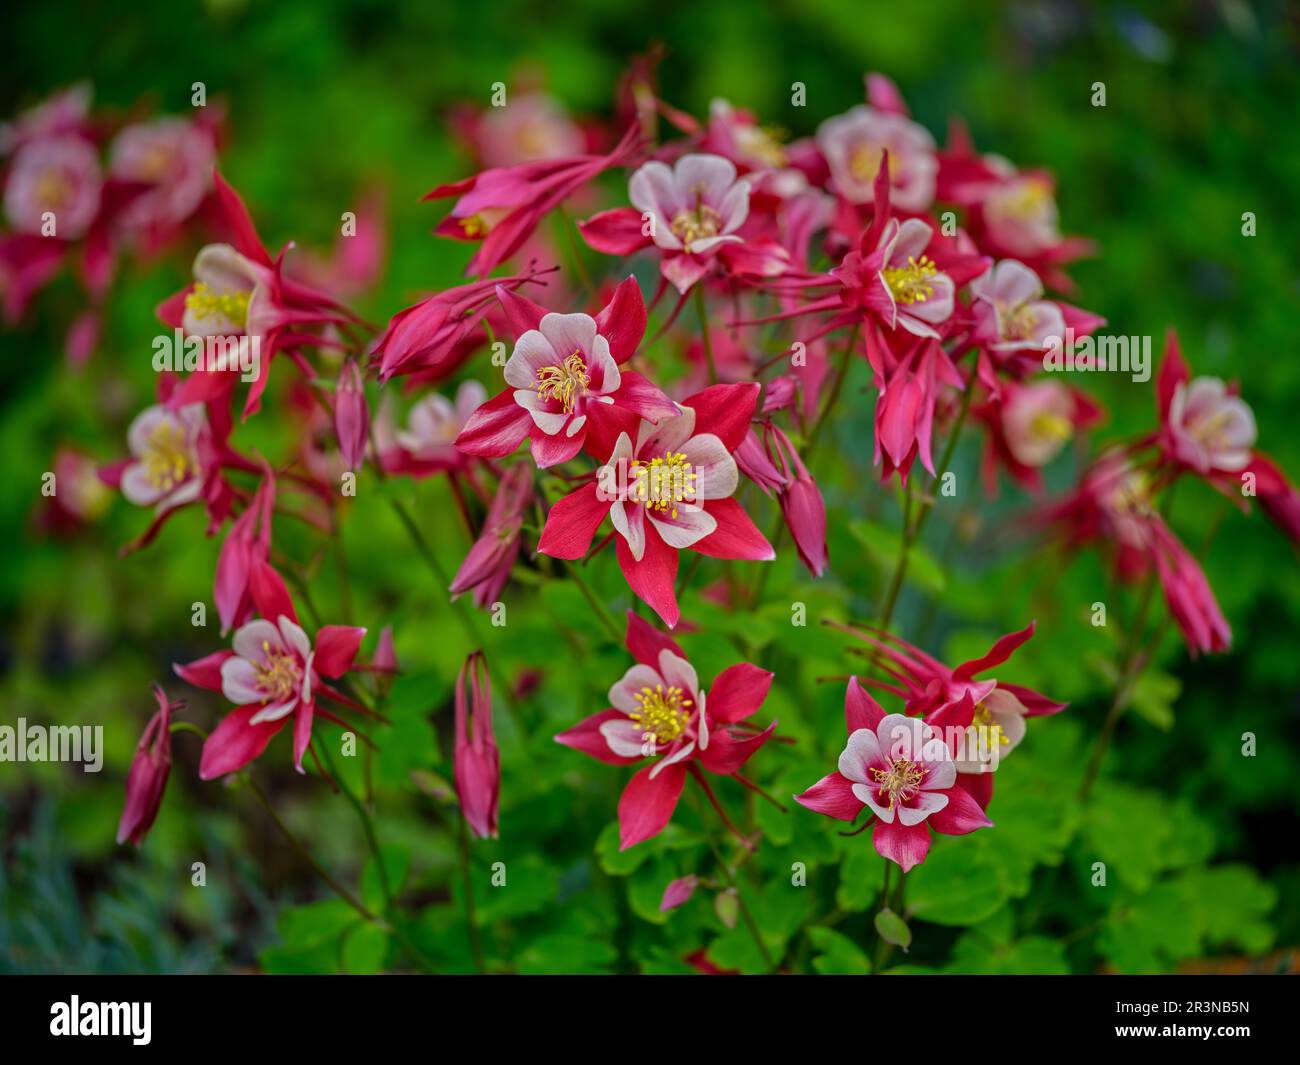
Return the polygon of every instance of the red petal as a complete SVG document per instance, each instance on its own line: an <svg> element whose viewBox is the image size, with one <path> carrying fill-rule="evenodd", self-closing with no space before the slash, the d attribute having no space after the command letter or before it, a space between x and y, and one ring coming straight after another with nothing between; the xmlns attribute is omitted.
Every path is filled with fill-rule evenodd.
<svg viewBox="0 0 1300 1065"><path fill-rule="evenodd" d="M749 663L740 663L730 667L719 674L708 689L706 706L710 717L721 723L733 723L744 719L759 709L765 700L770 689L774 674Z"/></svg>
<svg viewBox="0 0 1300 1065"><path fill-rule="evenodd" d="M590 483L562 498L551 507L538 546L539 552L553 557L571 560L580 559L586 554L593 536L609 511L610 503L599 498L597 483Z"/></svg>
<svg viewBox="0 0 1300 1065"><path fill-rule="evenodd" d="M361 627L326 625L318 631L315 647L314 669L322 675L332 679L340 677L350 669L361 641L367 630Z"/></svg>
<svg viewBox="0 0 1300 1065"><path fill-rule="evenodd" d="M733 498L708 500L705 505L707 512L715 518L717 525L715 531L693 545L692 549L709 557L758 561L770 561L775 558L775 551L746 513Z"/></svg>
<svg viewBox="0 0 1300 1065"><path fill-rule="evenodd" d="M724 776L735 773L767 742L776 726L775 720L761 733L734 733L724 729L718 729L711 736L709 746L696 752L699 763L710 772Z"/></svg>
<svg viewBox="0 0 1300 1065"><path fill-rule="evenodd" d="M214 171L213 178L217 198L226 222L230 228L232 241L237 251L249 259L268 267L272 265L272 260L258 234L247 208L239 195L225 180L220 173Z"/></svg>
<svg viewBox="0 0 1300 1065"><path fill-rule="evenodd" d="M627 616L626 646L638 662L657 668L660 652L667 649L679 658L686 659L685 653L671 638L642 619L629 608Z"/></svg>
<svg viewBox="0 0 1300 1065"><path fill-rule="evenodd" d="M227 659L234 656L234 652L228 649L219 651L187 664L173 664L173 670L181 678L194 686L216 692L222 692L221 665Z"/></svg>
<svg viewBox="0 0 1300 1065"><path fill-rule="evenodd" d="M877 819L873 833L873 842L878 853L899 865L905 873L925 860L930 844L930 832L925 822L908 827L898 822L887 823Z"/></svg>
<svg viewBox="0 0 1300 1065"><path fill-rule="evenodd" d="M599 730L602 724L611 720L626 720L626 715L611 708L589 717L580 722L572 728L555 736L556 742L582 752L606 764L624 765L633 764L640 761L640 757L628 757L615 754Z"/></svg>
<svg viewBox="0 0 1300 1065"><path fill-rule="evenodd" d="M874 732L886 715L884 711L877 702L861 685L856 676L850 678L846 691L845 706L846 726L849 735L860 729L868 729Z"/></svg>
<svg viewBox="0 0 1300 1065"><path fill-rule="evenodd" d="M865 805L852 793L852 782L837 772L832 772L804 792L794 797L795 801L813 811L834 818L850 822L858 816Z"/></svg>
<svg viewBox="0 0 1300 1065"><path fill-rule="evenodd" d="M642 233L643 221L641 214L632 208L619 208L598 213L589 219L577 223L579 230L587 244L595 250L609 255L626 256L650 245L653 241Z"/></svg>
<svg viewBox="0 0 1300 1065"><path fill-rule="evenodd" d="M620 799L618 809L620 828L620 850L624 850L659 833L669 822L679 799L686 776L686 768L681 762L663 767L652 780L649 774L657 767L647 766L637 772L629 782Z"/></svg>
<svg viewBox="0 0 1300 1065"><path fill-rule="evenodd" d="M678 552L665 544L648 521L645 528L645 552L640 563L634 559L625 539L619 535L616 540L616 552L620 567L632 591L652 608L670 629L675 628L680 616L675 590L679 559Z"/></svg>
<svg viewBox="0 0 1300 1065"><path fill-rule="evenodd" d="M961 680L968 680L976 674L984 671L1007 660L1015 650L1033 636L1036 624L1032 621L1024 629L1006 635L998 639L984 656L964 663L952 671L955 678Z"/></svg>
<svg viewBox="0 0 1300 1065"><path fill-rule="evenodd" d="M263 618L276 623L281 616L287 617L292 621L297 622L297 616L286 586L282 578L269 563L263 562L252 568L249 578L249 590L256 609Z"/></svg>
<svg viewBox="0 0 1300 1065"><path fill-rule="evenodd" d="M750 428L760 390L759 384L752 382L711 386L682 401L682 405L694 409L696 413L695 433L712 433L720 438L728 451L734 452L739 448Z"/></svg>
<svg viewBox="0 0 1300 1065"><path fill-rule="evenodd" d="M598 314L595 318L599 334L605 336L609 344L611 353L617 363L622 364L632 357L644 336L647 322L647 313L642 294L635 277L629 276L617 286L609 303ZM641 216L637 215L638 235Z"/></svg>
<svg viewBox="0 0 1300 1065"><path fill-rule="evenodd" d="M208 737L203 746L200 768L200 779L209 780L236 771L260 755L273 736L277 734L290 718L286 717L274 721L251 725L248 720L263 708L260 704L239 707L226 716Z"/></svg>
<svg viewBox="0 0 1300 1065"><path fill-rule="evenodd" d="M945 792L949 798L948 804L940 811L930 814L927 822L938 832L951 835L962 835L993 824L985 814L979 803L967 791L960 787L953 787Z"/></svg>
<svg viewBox="0 0 1300 1065"><path fill-rule="evenodd" d="M527 411L515 402L513 390L507 389L483 404L470 416L454 443L455 448L465 454L483 457L501 457L512 453L528 433L533 422Z"/></svg>

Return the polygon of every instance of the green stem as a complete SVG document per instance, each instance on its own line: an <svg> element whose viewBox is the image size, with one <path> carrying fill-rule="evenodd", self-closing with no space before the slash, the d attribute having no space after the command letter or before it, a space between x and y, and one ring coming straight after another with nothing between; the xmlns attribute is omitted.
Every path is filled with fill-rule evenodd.
<svg viewBox="0 0 1300 1065"><path fill-rule="evenodd" d="M585 580L581 575L578 566L572 562L566 562L568 572L608 633L617 645L622 643L624 637L613 620L594 594Z"/></svg>
<svg viewBox="0 0 1300 1065"><path fill-rule="evenodd" d="M250 788L273 822L293 848L334 892L368 922L381 926L386 926L384 922L367 908L355 895L342 885L327 871L320 865L312 854L282 820L259 785L249 776L248 781Z"/></svg>
<svg viewBox="0 0 1300 1065"><path fill-rule="evenodd" d="M472 879L468 832L463 814L458 817L458 849L466 918L471 949L476 969L481 974L486 972L486 968L476 916L472 885Z"/></svg>
<svg viewBox="0 0 1300 1065"><path fill-rule="evenodd" d="M906 506L904 510L903 534L900 543L899 555L883 605L878 623L880 629L888 629L909 564L911 548L918 540L935 502L933 490L928 497L919 501L919 507L914 520L909 519ZM938 485L950 467L961 431L968 414L974 392L974 373L964 389L959 413L954 423L933 483ZM911 497L905 497L906 504Z"/></svg>
<svg viewBox="0 0 1300 1065"><path fill-rule="evenodd" d="M702 336L703 348L707 365L710 384L718 383L718 379L709 329L703 287L702 283L697 283L695 287L695 296L694 300Z"/></svg>
<svg viewBox="0 0 1300 1065"><path fill-rule="evenodd" d="M378 868L380 883L385 899L386 910L391 911L393 904L393 898L385 862L379 848L372 818L347 782L337 770L327 745L322 742L316 745L331 775L338 783L349 804L353 807L362 825L369 849Z"/></svg>

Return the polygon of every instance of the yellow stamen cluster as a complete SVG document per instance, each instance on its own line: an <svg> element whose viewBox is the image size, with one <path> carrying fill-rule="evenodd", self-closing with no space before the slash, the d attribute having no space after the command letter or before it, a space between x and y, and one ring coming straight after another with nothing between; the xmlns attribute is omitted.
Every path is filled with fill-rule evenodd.
<svg viewBox="0 0 1300 1065"><path fill-rule="evenodd" d="M580 351L575 351L564 359L563 364L546 367L537 371L538 385L538 393L540 397L554 399L561 403L565 412L572 413L577 399L586 393L590 381L585 360Z"/></svg>
<svg viewBox="0 0 1300 1065"><path fill-rule="evenodd" d="M677 519L678 509L676 504L695 501L697 493L695 482L698 476L690 467L685 454L668 451L661 457L656 457L648 463L635 459L631 465L632 483L629 488L629 498L659 512L671 511L670 518Z"/></svg>
<svg viewBox="0 0 1300 1065"><path fill-rule="evenodd" d="M699 204L694 210L686 209L679 211L672 220L670 227L671 231L683 244L688 254L692 249L692 243L703 239L715 237L719 234L722 224L722 217L715 209L705 204Z"/></svg>
<svg viewBox="0 0 1300 1065"><path fill-rule="evenodd" d="M884 268L882 275L896 302L908 305L925 302L934 295L934 287L930 281L937 273L937 267L927 256L923 255L918 259L909 256L906 266Z"/></svg>
<svg viewBox="0 0 1300 1065"><path fill-rule="evenodd" d="M220 315L241 328L246 325L249 304L251 293L243 290L228 292L215 292L205 283L199 281L185 298L185 309L201 320L211 316Z"/></svg>
<svg viewBox="0 0 1300 1065"><path fill-rule="evenodd" d="M1060 441L1069 439L1073 432L1073 425L1068 419L1058 414L1047 411L1042 411L1033 417L1030 424L1031 432L1038 438L1047 440Z"/></svg>
<svg viewBox="0 0 1300 1065"><path fill-rule="evenodd" d="M994 744L1001 746L1008 745L1010 741L1001 726L993 721L991 711L981 702L976 708L971 724L977 729L980 749L987 749Z"/></svg>
<svg viewBox="0 0 1300 1065"><path fill-rule="evenodd" d="M1028 179L1018 183L1014 192L1002 198L1002 205L1007 212L1016 218L1033 219L1052 207L1053 190L1050 183L1040 179Z"/></svg>
<svg viewBox="0 0 1300 1065"><path fill-rule="evenodd" d="M633 696L638 707L628 715L645 736L653 736L657 744L668 744L678 738L685 730L689 722L692 703L680 687L657 684L653 689L647 686Z"/></svg>
<svg viewBox="0 0 1300 1065"><path fill-rule="evenodd" d="M924 777L924 770L922 766L907 759L899 759L890 763L887 769L873 768L869 770L879 792L885 794L888 800L887 807L893 809L897 801L909 802L918 794L920 785Z"/></svg>
<svg viewBox="0 0 1300 1065"><path fill-rule="evenodd" d="M257 689L266 695L268 701L281 701L288 697L296 688L302 676L301 669L296 659L291 655L282 651L273 651L268 641L263 641L261 646L264 656L263 663L254 663Z"/></svg>
<svg viewBox="0 0 1300 1065"><path fill-rule="evenodd" d="M73 186L60 168L50 167L42 172L37 180L36 187L37 200L46 209L58 209L71 202L73 194Z"/></svg>
<svg viewBox="0 0 1300 1065"><path fill-rule="evenodd" d="M160 492L169 492L187 479L197 468L183 427L175 421L163 420L149 434L142 460L149 483Z"/></svg>
<svg viewBox="0 0 1300 1065"><path fill-rule="evenodd" d="M769 167L776 169L786 167L787 155L782 142L784 132L773 127L755 126L740 126L735 133L739 148L743 153L758 159Z"/></svg>
<svg viewBox="0 0 1300 1065"><path fill-rule="evenodd" d="M478 239L484 237L490 228L484 218L478 214L457 220L467 239Z"/></svg>

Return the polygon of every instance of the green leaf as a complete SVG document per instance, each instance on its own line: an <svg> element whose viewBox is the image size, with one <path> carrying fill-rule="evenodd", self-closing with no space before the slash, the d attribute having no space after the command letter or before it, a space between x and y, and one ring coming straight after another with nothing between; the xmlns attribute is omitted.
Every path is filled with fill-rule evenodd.
<svg viewBox="0 0 1300 1065"><path fill-rule="evenodd" d="M387 883L393 899L397 897L403 887L410 868L410 853L404 846L396 844L385 844L380 847L380 854L383 859L383 870L387 875ZM372 911L383 911L387 906L381 869L373 855L364 868L361 881L363 899Z"/></svg>
<svg viewBox="0 0 1300 1065"><path fill-rule="evenodd" d="M817 972L824 975L863 975L871 972L871 964L867 954L845 935L827 927L814 927L809 929L809 937L814 947L819 953L813 957L812 965Z"/></svg>
<svg viewBox="0 0 1300 1065"><path fill-rule="evenodd" d="M894 529L862 519L849 522L849 531L866 549L869 556L884 573L892 572L898 561L902 544L901 534ZM942 593L947 583L943 570L923 544L916 543L910 547L907 580L933 595Z"/></svg>
<svg viewBox="0 0 1300 1065"><path fill-rule="evenodd" d="M519 973L527 975L548 974L607 974L617 958L617 953L609 944L599 939L574 935L548 934L538 938L521 952L518 962Z"/></svg>
<svg viewBox="0 0 1300 1065"><path fill-rule="evenodd" d="M367 975L382 972L389 947L389 935L381 928L369 922L360 922L344 939L342 952L343 968L347 973Z"/></svg>
<svg viewBox="0 0 1300 1065"><path fill-rule="evenodd" d="M975 924L991 916L1008 898L1001 870L994 859L969 836L934 840L926 861L908 874L905 895L908 915L930 922L948 925L966 925Z"/></svg>
<svg viewBox="0 0 1300 1065"><path fill-rule="evenodd" d="M859 845L850 851L840 866L836 898L836 904L841 910L856 912L865 910L876 902L879 897L883 883L885 859L876 852L865 832L864 837L854 839Z"/></svg>
<svg viewBox="0 0 1300 1065"><path fill-rule="evenodd" d="M1157 669L1151 668L1142 672L1135 683L1130 698L1131 709L1141 718L1162 731L1167 731L1173 726L1175 718L1174 705L1181 692L1182 685L1179 679Z"/></svg>

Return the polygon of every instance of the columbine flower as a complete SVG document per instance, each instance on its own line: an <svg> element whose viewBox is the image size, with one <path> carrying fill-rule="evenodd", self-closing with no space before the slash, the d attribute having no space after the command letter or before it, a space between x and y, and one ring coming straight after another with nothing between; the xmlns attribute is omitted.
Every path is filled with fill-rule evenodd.
<svg viewBox="0 0 1300 1065"><path fill-rule="evenodd" d="M918 648L889 633L834 625L871 645L888 680L868 678L862 683L903 698L905 713L923 716L928 724L938 727L974 727L972 749L960 749L961 760L955 763L960 773L976 775L971 787L985 807L992 795L992 769L1020 743L1026 733L1026 718L1058 713L1068 707L1031 689L991 678L975 679L979 675L1008 660L1015 650L1031 638L1036 625L1032 621L1025 629L1000 637L985 655L950 668ZM996 762L991 754L997 748Z"/></svg>
<svg viewBox="0 0 1300 1065"><path fill-rule="evenodd" d="M360 705L325 681L341 677L351 669L365 629L350 626L324 625L319 631L314 645L300 625L283 581L270 565L261 562L250 579L252 597L260 617L241 626L234 634L232 648L174 668L178 676L195 686L220 692L238 708L228 714L204 742L199 776L206 781L238 770L260 755L270 741L292 717L294 723L293 754L295 768L303 773L302 759L310 742L313 721L316 715L343 725L341 720L317 704L324 697L354 708Z"/></svg>
<svg viewBox="0 0 1300 1065"><path fill-rule="evenodd" d="M459 386L454 403L440 393L432 392L420 399L408 412L406 428L392 432L384 426L384 410L382 406L376 429L377 440L390 435L393 447L381 445L381 460L385 472L419 475L462 469L470 459L455 447L455 441L473 414L488 398L482 383L475 380L466 380Z"/></svg>
<svg viewBox="0 0 1300 1065"><path fill-rule="evenodd" d="M1035 493L1043 487L1040 470L1054 459L1076 433L1100 420L1103 411L1084 392L1055 381L1040 380L1024 385L1011 381L1001 382L997 399L976 409L975 413L988 427L989 433L983 461L985 484L990 495L996 495L998 465L1003 465L1019 485Z"/></svg>
<svg viewBox="0 0 1300 1065"><path fill-rule="evenodd" d="M503 373L510 387L475 411L454 443L462 453L494 458L513 452L524 437L529 436L534 460L542 469L571 459L591 440L592 450L603 459L620 433L634 429L641 417L654 421L676 412L674 403L641 375L619 367L633 356L645 330L646 310L636 279L629 277L617 287L610 301L597 315L550 313L520 295L501 289L497 294L519 336Z"/></svg>
<svg viewBox="0 0 1300 1065"><path fill-rule="evenodd" d="M263 478L249 504L233 522L219 553L215 569L214 586L214 602L217 607L223 636L233 627L244 624L254 613L251 584L254 575L269 561L276 485L274 476L268 465L263 466Z"/></svg>
<svg viewBox="0 0 1300 1065"><path fill-rule="evenodd" d="M132 124L122 129L109 147L109 168L111 176L123 181L143 183L152 187L131 201L121 214L121 225L152 240L167 236L166 231L183 223L197 211L212 186L212 173L215 151L213 131L198 122L175 117L164 117L152 121Z"/></svg>
<svg viewBox="0 0 1300 1065"><path fill-rule="evenodd" d="M171 749L170 714L184 703L171 703L161 687L155 683L152 690L159 708L151 717L138 744L126 781L126 799L116 838L119 845L129 840L139 847L156 819L168 780L172 760Z"/></svg>
<svg viewBox="0 0 1300 1065"><path fill-rule="evenodd" d="M877 853L899 865L905 873L925 860L930 844L930 830L949 835L965 834L993 824L975 799L960 784L952 753L936 730L918 718L886 713L853 677L847 686L845 706L848 741L838 760L838 768L794 799L808 809L841 820L854 821L865 808L876 818L872 837Z"/></svg>
<svg viewBox="0 0 1300 1065"><path fill-rule="evenodd" d="M626 645L637 661L609 691L611 708L589 717L555 739L608 764L629 765L650 757L656 761L635 773L619 802L620 844L623 850L656 835L668 824L682 791L688 769L708 792L700 768L719 775L734 775L771 735L776 723L759 732L732 727L755 713L765 700L774 674L747 663L736 664L720 673L706 691L700 685L696 671L675 642L628 611Z"/></svg>
<svg viewBox="0 0 1300 1065"><path fill-rule="evenodd" d="M467 659L458 676L455 697L454 781L462 812L475 835L481 838L496 838L498 834L498 813L500 789L500 760L493 733L490 677L482 652L474 652ZM466 688L467 673L469 677L469 692Z"/></svg>
<svg viewBox="0 0 1300 1065"><path fill-rule="evenodd" d="M199 454L199 437L207 430L203 404L191 404L174 410L160 404L144 409L132 422L127 434L128 444L133 460L122 472L120 484L124 496L132 503L142 506L156 506L159 512L191 502L199 497L202 486L202 471Z"/></svg>
<svg viewBox="0 0 1300 1065"><path fill-rule="evenodd" d="M92 144L78 136L64 136L30 142L15 152L5 184L4 201L6 214L15 231L19 233L54 237L63 241L75 241L89 230L100 209L102 180L97 153ZM53 216L54 233L47 231L47 216Z"/></svg>
<svg viewBox="0 0 1300 1065"><path fill-rule="evenodd" d="M234 189L218 174L213 175L215 189L223 220L233 236L233 243L210 244L199 250L194 261L192 283L159 306L158 315L165 325L182 328L189 337L258 337L259 346L258 376L250 386L244 409L245 418L257 411L268 380L270 360L277 350L305 343L324 343L319 337L303 330L330 324L346 324L353 316L326 294L283 275L282 264L288 245L274 262L258 235L248 210ZM173 405L227 397L238 379L239 374L203 368L189 375L172 397Z"/></svg>
<svg viewBox="0 0 1300 1065"><path fill-rule="evenodd" d="M1177 469L1188 469L1205 478L1226 494L1257 497L1265 512L1291 540L1300 542L1300 494L1271 459L1254 450L1256 427L1252 409L1236 394L1236 390L1215 378L1191 378L1189 369L1181 354L1176 334L1170 329L1156 384L1157 404L1162 426L1152 439L1160 448L1165 461Z"/></svg>
<svg viewBox="0 0 1300 1065"><path fill-rule="evenodd" d="M824 121L817 131L816 142L829 167L835 190L852 204L868 203L873 199L873 185L883 165L887 170L894 204L908 212L924 211L934 198L935 178L938 168L935 142L927 130L903 115L882 112L866 105L857 105L848 112Z"/></svg>
<svg viewBox="0 0 1300 1065"><path fill-rule="evenodd" d="M681 402L680 413L655 425L642 421L634 443L628 433L621 433L607 463L598 471L597 479L558 501L549 512L538 550L557 558L581 559L607 513L619 535L615 545L619 564L633 592L654 609L671 629L679 618L675 589L679 550L690 549L712 557L767 561L775 557L772 548L732 496L739 481L734 454L747 434L759 388L756 383L713 386Z"/></svg>
<svg viewBox="0 0 1300 1065"><path fill-rule="evenodd" d="M532 91L512 94L508 108L486 108L477 118L469 132L483 164L491 168L503 168L537 160L558 159L579 155L583 151L585 140L582 129L568 116L560 102L544 92Z"/></svg>
<svg viewBox="0 0 1300 1065"><path fill-rule="evenodd" d="M657 160L644 164L629 180L629 200L637 210L650 217L652 242L666 253L661 263L662 274L683 294L707 273L712 257L722 245L743 241L736 232L748 217L750 183L737 178L735 165L729 160L717 155L693 154L680 157L672 168Z"/></svg>

